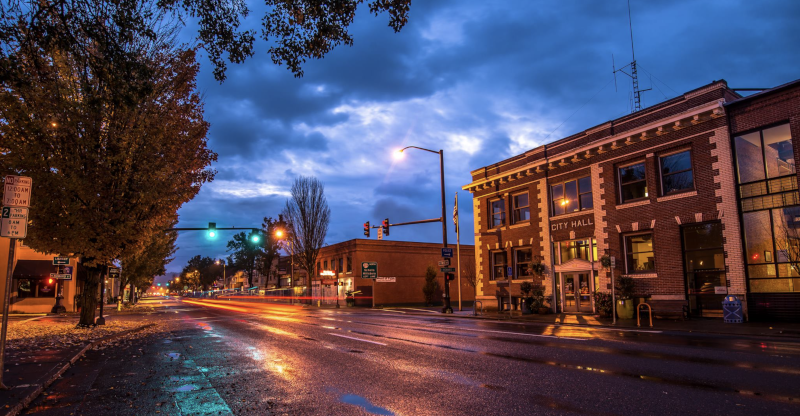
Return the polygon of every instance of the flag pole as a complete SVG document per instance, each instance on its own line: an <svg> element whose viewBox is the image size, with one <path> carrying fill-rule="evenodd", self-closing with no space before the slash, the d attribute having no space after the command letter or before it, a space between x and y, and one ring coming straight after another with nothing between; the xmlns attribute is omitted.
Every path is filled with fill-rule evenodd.
<svg viewBox="0 0 800 416"><path fill-rule="evenodd" d="M458 278L457 282L458 288L458 310L462 312L462 294L461 279L460 256L460 229L458 207L458 192L456 192L455 197L454 211L454 215L453 219L455 223L456 229L457 241L457 274Z"/></svg>

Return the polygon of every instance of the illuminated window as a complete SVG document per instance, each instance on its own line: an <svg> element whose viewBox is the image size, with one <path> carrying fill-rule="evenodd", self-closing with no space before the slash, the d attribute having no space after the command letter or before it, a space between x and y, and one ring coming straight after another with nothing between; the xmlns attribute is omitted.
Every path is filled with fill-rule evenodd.
<svg viewBox="0 0 800 416"><path fill-rule="evenodd" d="M646 273L655 272L653 242L653 237L652 233L642 234L624 236L626 259L627 273L631 274L638 273Z"/></svg>
<svg viewBox="0 0 800 416"><path fill-rule="evenodd" d="M590 176L554 185L551 186L552 215L559 215L579 211L593 209L591 182Z"/></svg>

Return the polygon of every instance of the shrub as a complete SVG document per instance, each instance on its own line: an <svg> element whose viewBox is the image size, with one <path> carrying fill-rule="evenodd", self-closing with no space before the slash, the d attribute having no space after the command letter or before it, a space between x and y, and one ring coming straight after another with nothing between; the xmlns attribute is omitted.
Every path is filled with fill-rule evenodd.
<svg viewBox="0 0 800 416"><path fill-rule="evenodd" d="M609 316L613 310L612 297L610 293L595 291L594 294L594 299L597 310L600 315Z"/></svg>
<svg viewBox="0 0 800 416"><path fill-rule="evenodd" d="M439 284L437 279L437 272L436 268L432 266L428 266L426 272L425 277L425 281L422 289L425 299L426 305L431 305L432 303L433 296L439 288Z"/></svg>

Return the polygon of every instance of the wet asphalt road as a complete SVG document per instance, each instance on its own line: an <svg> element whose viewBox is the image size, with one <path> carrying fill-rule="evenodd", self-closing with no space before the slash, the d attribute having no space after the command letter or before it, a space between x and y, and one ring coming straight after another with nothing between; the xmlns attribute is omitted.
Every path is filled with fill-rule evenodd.
<svg viewBox="0 0 800 416"><path fill-rule="evenodd" d="M800 414L800 341L789 339L730 337L720 336L531 325L430 316L414 316L397 312L352 309L330 310L245 302L188 300L183 302L165 301L160 305L158 318L173 321L173 331L112 350L92 351L30 407L28 414L47 415L114 414L259 414L378 415L685 414Z"/></svg>

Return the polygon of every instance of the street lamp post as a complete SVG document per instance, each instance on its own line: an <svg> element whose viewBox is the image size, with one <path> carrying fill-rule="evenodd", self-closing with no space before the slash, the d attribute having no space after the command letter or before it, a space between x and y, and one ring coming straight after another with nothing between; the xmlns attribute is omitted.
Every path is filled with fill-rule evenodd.
<svg viewBox="0 0 800 416"><path fill-rule="evenodd" d="M444 177L443 150L436 151L415 146L408 146L399 150L398 154L402 155L403 151L409 148L413 148L425 151L439 155L440 167L441 200L441 211L442 209L441 217L442 229L443 247L448 248L447 239L447 227L445 219L446 215L445 184ZM450 300L449 282L445 277L444 286L444 298L445 304L442 310L443 313L453 313Z"/></svg>
<svg viewBox="0 0 800 416"><path fill-rule="evenodd" d="M227 284L226 273L226 266L225 262L221 260L217 260L216 263L218 265L223 265L223 289L226 289Z"/></svg>
<svg viewBox="0 0 800 416"><path fill-rule="evenodd" d="M285 240L290 243L290 265L291 269L290 274L290 286L292 293L290 297L290 303L293 304L294 302L294 294L295 280L293 275L294 267L294 249L293 240L290 236L286 236ZM285 233L281 230L279 230L274 233L279 239L283 239Z"/></svg>

